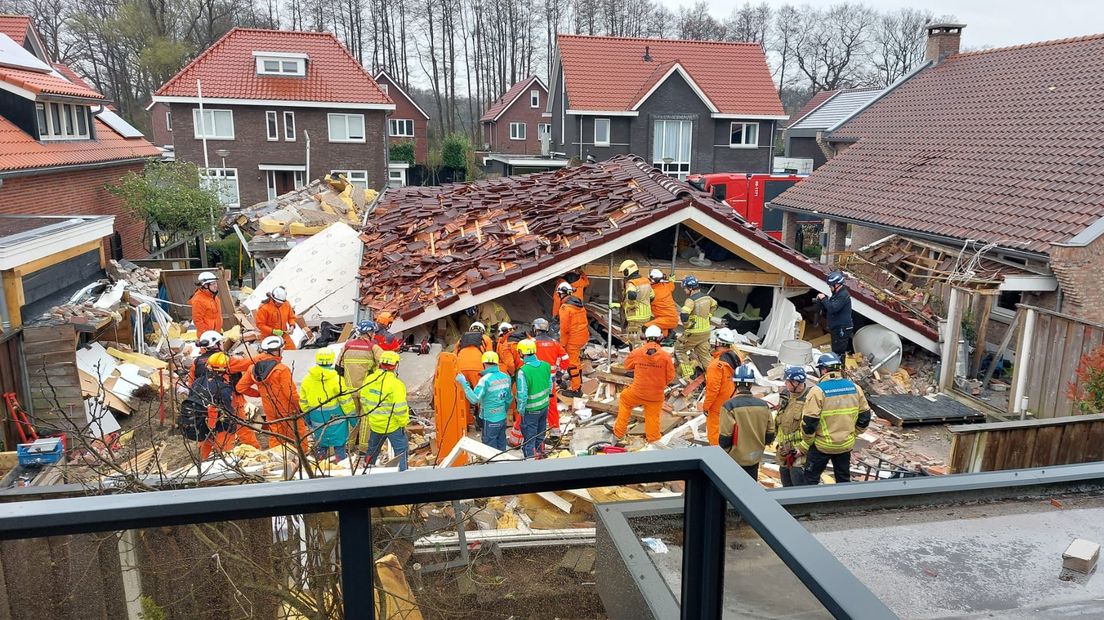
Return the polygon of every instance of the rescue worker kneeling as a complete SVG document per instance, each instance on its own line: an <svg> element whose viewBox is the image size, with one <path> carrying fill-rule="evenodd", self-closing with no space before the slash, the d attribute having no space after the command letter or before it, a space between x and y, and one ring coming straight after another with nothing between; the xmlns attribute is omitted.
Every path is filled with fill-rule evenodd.
<svg viewBox="0 0 1104 620"><path fill-rule="evenodd" d="M474 391L463 373L456 374L456 380L463 387L467 401L480 407L478 415L482 418L482 443L505 452L508 448L506 441L506 418L513 398L511 377L499 369L499 355L492 351L487 351L482 357L484 369Z"/></svg>
<svg viewBox="0 0 1104 620"><path fill-rule="evenodd" d="M395 374L395 370L400 360L400 355L393 351L384 351L380 356L378 368L368 376L360 390L362 410L367 417L367 423L361 423L358 438L358 447L366 451L370 464L375 464L385 439L388 443L399 458L399 471L405 471L408 466L408 441L405 430L409 420L409 411L406 386Z"/></svg>
<svg viewBox="0 0 1104 620"><path fill-rule="evenodd" d="M769 406L766 402L751 395L751 387L755 381L754 369L746 363L736 369L733 379L736 384L736 394L722 405L719 444L754 480L758 480L758 468L766 445L774 441L775 429Z"/></svg>
<svg viewBox="0 0 1104 620"><path fill-rule="evenodd" d="M612 432L620 443L627 432L632 409L637 406L643 406L645 422L645 435L648 442L653 443L661 440L660 419L666 388L676 377L672 356L660 347L660 342L663 338L663 330L656 326L650 326L645 332L646 343L642 346L632 350L625 360L623 367L633 375L632 383L618 396L618 413Z"/></svg>
<svg viewBox="0 0 1104 620"><path fill-rule="evenodd" d="M331 448L339 461L348 458L345 445L348 441L350 429L356 419L354 414L356 409L351 393L345 381L334 368L335 354L332 349L319 349L315 355L316 365L310 368L300 387L300 409L305 414L306 420L314 435L316 457L320 460L328 458Z"/></svg>
<svg viewBox="0 0 1104 620"><path fill-rule="evenodd" d="M822 376L819 384L809 389L802 412L802 440L797 449L807 454L807 460L803 474L806 484L814 485L818 484L828 462L832 462L834 478L837 483L850 482L850 457L856 436L870 424L871 411L862 389L850 380L843 377L841 360L835 353L821 355L816 364Z"/></svg>

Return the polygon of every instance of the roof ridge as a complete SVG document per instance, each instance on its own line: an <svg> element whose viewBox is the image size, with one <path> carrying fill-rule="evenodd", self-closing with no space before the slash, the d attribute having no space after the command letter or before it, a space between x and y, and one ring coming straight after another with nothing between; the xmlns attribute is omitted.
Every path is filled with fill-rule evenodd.
<svg viewBox="0 0 1104 620"><path fill-rule="evenodd" d="M947 60L965 56L975 56L985 54L1020 50L1082 42L1101 39L1104 39L1104 32L1101 33L1033 42L1001 47L966 51L956 54Z"/></svg>
<svg viewBox="0 0 1104 620"><path fill-rule="evenodd" d="M659 42L705 44L713 45L752 46L761 48L762 44L755 42L747 42L691 39L668 38L646 37L632 37L600 35L585 35L565 33L558 33L556 38L595 39L633 41L652 41Z"/></svg>
<svg viewBox="0 0 1104 620"><path fill-rule="evenodd" d="M262 32L271 33L294 34L319 35L333 35L333 32L326 30L319 31L317 30L293 30L275 29L259 28L241 27L239 26L232 29L247 32Z"/></svg>

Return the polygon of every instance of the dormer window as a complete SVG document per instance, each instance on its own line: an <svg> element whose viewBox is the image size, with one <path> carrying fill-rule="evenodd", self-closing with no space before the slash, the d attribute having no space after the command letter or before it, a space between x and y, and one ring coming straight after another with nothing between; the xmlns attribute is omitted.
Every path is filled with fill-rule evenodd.
<svg viewBox="0 0 1104 620"><path fill-rule="evenodd" d="M299 53L273 52L253 52L256 63L256 71L258 75L300 77L306 76L307 55Z"/></svg>
<svg viewBox="0 0 1104 620"><path fill-rule="evenodd" d="M90 131L89 106L48 102L35 103L36 109L36 122L40 140L77 140L90 138Z"/></svg>

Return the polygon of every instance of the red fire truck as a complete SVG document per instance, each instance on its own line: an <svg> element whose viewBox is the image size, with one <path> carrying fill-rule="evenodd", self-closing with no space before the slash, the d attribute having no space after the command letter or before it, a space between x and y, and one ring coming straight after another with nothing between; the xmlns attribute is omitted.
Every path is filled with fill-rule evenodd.
<svg viewBox="0 0 1104 620"><path fill-rule="evenodd" d="M712 173L714 174L692 175L687 179L689 183L703 191L711 193L713 197L724 202L734 209L741 217L759 227L773 237L781 241L783 212L765 205L786 190L804 179L804 175L782 174ZM814 214L797 214L799 222L821 222Z"/></svg>

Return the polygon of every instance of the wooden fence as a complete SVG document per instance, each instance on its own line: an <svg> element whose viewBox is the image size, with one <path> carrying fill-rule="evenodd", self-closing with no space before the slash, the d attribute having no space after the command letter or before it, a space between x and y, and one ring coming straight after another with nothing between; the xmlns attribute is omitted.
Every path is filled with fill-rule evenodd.
<svg viewBox="0 0 1104 620"><path fill-rule="evenodd" d="M1043 308L1021 305L1020 309L1023 319L1019 327L1012 385L1008 411L1019 418L1028 411L1037 419L1058 418L1079 413L1068 396L1070 384L1076 382L1076 374L1081 358L1104 344L1104 324L1095 323Z"/></svg>
<svg viewBox="0 0 1104 620"><path fill-rule="evenodd" d="M968 473L1082 463L1104 460L1104 413L1051 419L1041 419L951 426L952 442L949 473Z"/></svg>

